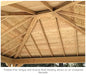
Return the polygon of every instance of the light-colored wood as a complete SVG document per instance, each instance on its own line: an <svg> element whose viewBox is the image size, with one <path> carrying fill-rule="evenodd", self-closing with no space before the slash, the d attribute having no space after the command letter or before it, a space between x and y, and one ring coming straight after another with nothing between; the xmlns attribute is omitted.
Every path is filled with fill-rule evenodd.
<svg viewBox="0 0 86 75"><path fill-rule="evenodd" d="M2 37L13 30L19 27L24 24L24 23L29 21L29 18L25 18L25 19L18 23L13 27L11 28L1 35L1 37Z"/></svg>
<svg viewBox="0 0 86 75"><path fill-rule="evenodd" d="M11 4L20 2L22 1L1 1L1 6L5 6Z"/></svg>
<svg viewBox="0 0 86 75"><path fill-rule="evenodd" d="M32 57L32 56L26 45L24 45L30 57Z"/></svg>
<svg viewBox="0 0 86 75"><path fill-rule="evenodd" d="M35 14L35 12L33 10L29 9L17 4L11 4L13 5L9 5L11 6L22 10L27 12L31 14Z"/></svg>
<svg viewBox="0 0 86 75"><path fill-rule="evenodd" d="M15 56L15 59L19 54L20 53L21 53L22 48L23 48L25 43L26 43L27 40L30 35L30 34L34 27L37 21L37 20L36 16L32 21L26 33L26 35L25 35L23 40Z"/></svg>
<svg viewBox="0 0 86 75"><path fill-rule="evenodd" d="M2 54L4 55L12 50L13 50L18 47L21 43L19 43L19 44L13 47L8 50L7 50L3 53Z"/></svg>
<svg viewBox="0 0 86 75"><path fill-rule="evenodd" d="M41 58L42 56L41 52L35 40L34 39L33 35L31 33L31 37L38 51L40 55Z"/></svg>
<svg viewBox="0 0 86 75"><path fill-rule="evenodd" d="M56 15L57 19L58 17L64 19L62 20L66 20L64 21L69 23L69 25L70 25L77 30L83 33L84 35L85 33L85 31L74 24L72 20L71 21L65 17L63 17L63 16L56 13L53 13Z"/></svg>
<svg viewBox="0 0 86 75"><path fill-rule="evenodd" d="M1 62L9 64L13 63L13 59L3 56L1 56Z"/></svg>
<svg viewBox="0 0 86 75"><path fill-rule="evenodd" d="M51 53L51 56L54 56L53 52L51 48L47 37L43 26L41 20L39 20L43 33L47 42L49 49Z"/></svg>
<svg viewBox="0 0 86 75"><path fill-rule="evenodd" d="M73 61L74 62L80 62L82 58L80 58L80 61L77 57L75 61L75 57L83 56L84 58L85 54L85 34L84 36L85 30L85 6L81 4L84 4L82 3L78 3L83 1L42 1L44 2L38 1L23 1L15 3L9 4L8 4L5 6L1 6L1 45L1 54L8 57L12 58L14 59L11 60L15 61L15 62L9 63L7 64L12 64L9 66L15 66L16 63L17 65L16 61L15 60L18 60L18 61L18 64L22 64L24 63L19 63L20 62L19 60L22 59L24 58L25 62L24 62L25 64L27 59L27 64L30 59L32 62L32 64L35 60L38 61L33 64L37 63L42 63L48 62L46 63L62 62L66 61L71 63ZM58 25L57 24L56 19L56 17L58 21ZM38 57L39 59L41 55L41 58L39 61ZM33 60L33 56L35 59ZM72 57L69 59L68 57L69 57ZM33 20L32 20L33 18L35 19ZM43 56L44 59L42 59ZM71 61L70 60L70 59L73 60ZM62 58L65 57L64 59ZM35 18L33 17L37 17ZM46 56L46 60L45 58ZM48 58L49 56L49 60ZM74 56L74 60L73 59ZM16 59L18 58L20 59ZM31 63L30 61L29 63ZM58 26L59 25L59 28ZM53 57L54 56L56 57ZM67 56L67 59L66 57ZM52 58L54 59L51 59ZM44 60L46 61L43 61Z"/></svg>
<svg viewBox="0 0 86 75"><path fill-rule="evenodd" d="M25 32L21 34L10 41L8 42L4 45L2 45L2 47L7 46L9 44L11 44L11 42L15 41L22 36L25 35L26 32Z"/></svg>
<svg viewBox="0 0 86 75"><path fill-rule="evenodd" d="M1 22L7 19L9 17L5 17L3 20L1 16Z"/></svg>
<svg viewBox="0 0 86 75"><path fill-rule="evenodd" d="M53 11L53 8L49 5L47 1L41 1L41 3L45 5L50 11Z"/></svg>
<svg viewBox="0 0 86 75"><path fill-rule="evenodd" d="M76 41L77 53L77 57L79 54L79 49L78 40L77 29L75 35L76 33Z"/></svg>
<svg viewBox="0 0 86 75"><path fill-rule="evenodd" d="M55 12L57 12L63 9L66 9L68 7L72 6L72 5L80 3L82 1L75 1L73 2L72 2L61 7L55 10Z"/></svg>
<svg viewBox="0 0 86 75"><path fill-rule="evenodd" d="M22 64L17 64L16 68L17 67L20 67L24 65Z"/></svg>
<svg viewBox="0 0 86 75"><path fill-rule="evenodd" d="M85 16L83 15L78 14L65 11L61 11L57 13L62 14L67 16L74 17L81 19L85 19Z"/></svg>
<svg viewBox="0 0 86 75"><path fill-rule="evenodd" d="M73 56L69 57L54 57L40 58L34 58L20 59L14 59L14 63L19 64L39 64L42 63L40 64L49 63L78 63L76 62L80 63L84 63L85 61L85 56Z"/></svg>
<svg viewBox="0 0 86 75"><path fill-rule="evenodd" d="M59 35L61 42L63 50L64 57L66 55L65 52L64 46L61 34L60 30L59 25L58 19L56 17L57 26L59 34Z"/></svg>
<svg viewBox="0 0 86 75"><path fill-rule="evenodd" d="M40 64L45 63L71 63L69 62L74 63L78 63L76 62L80 63L84 63L85 61L85 56L78 56L64 57L54 57L40 58L33 58L19 59L13 59L6 57L3 56L1 57L2 59L1 63L2 62L16 64L38 64L42 63ZM10 60L12 61L9 61ZM45 60L45 61L44 62L44 60Z"/></svg>
<svg viewBox="0 0 86 75"><path fill-rule="evenodd" d="M23 17L21 16L28 17L33 17L33 15L28 15L30 14L26 15L21 14L23 15L19 15L15 13L15 15L9 14L11 15L2 15L1 18L5 18L4 20L8 19L6 18L14 17ZM2 21L3 21L3 20L2 19Z"/></svg>

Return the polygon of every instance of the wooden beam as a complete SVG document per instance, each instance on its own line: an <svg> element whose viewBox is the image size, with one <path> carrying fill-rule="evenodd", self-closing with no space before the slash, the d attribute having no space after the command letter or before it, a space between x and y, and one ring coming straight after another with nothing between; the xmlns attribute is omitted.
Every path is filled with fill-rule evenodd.
<svg viewBox="0 0 86 75"><path fill-rule="evenodd" d="M16 53L17 52L13 52L9 57L11 57L15 55Z"/></svg>
<svg viewBox="0 0 86 75"><path fill-rule="evenodd" d="M25 14L27 15L21 14L20 15L16 13L15 14L3 15L1 15L1 18L5 18L16 17L23 17L21 16L26 17L33 17L33 15L29 15Z"/></svg>
<svg viewBox="0 0 86 75"><path fill-rule="evenodd" d="M24 65L22 64L17 64L16 68L17 67L20 67Z"/></svg>
<svg viewBox="0 0 86 75"><path fill-rule="evenodd" d="M13 27L11 23L10 23L6 20L5 19L3 23L2 21L3 24L9 28L9 29ZM15 29L14 32L18 35L22 34L21 33L19 30ZM9 20L9 19L8 18L8 20Z"/></svg>
<svg viewBox="0 0 86 75"><path fill-rule="evenodd" d="M58 21L56 17L57 29L58 30L61 43L63 50L64 57L66 55L65 52L65 50L62 38L59 26L59 22Z"/></svg>
<svg viewBox="0 0 86 75"><path fill-rule="evenodd" d="M0 46L2 46L2 48L3 48L7 46L9 44L10 44L16 40L21 38L22 39L23 39L22 36L25 35L26 32L23 33L16 37L11 40L5 44Z"/></svg>
<svg viewBox="0 0 86 75"><path fill-rule="evenodd" d="M39 18L40 25L42 29L43 33L44 36L48 46L52 57L53 56L54 56L53 52L50 46L48 39L43 26L41 20Z"/></svg>
<svg viewBox="0 0 86 75"><path fill-rule="evenodd" d="M55 12L57 12L61 10L66 9L66 8L71 6L75 4L77 4L83 1L74 1L72 2L67 4L55 10Z"/></svg>
<svg viewBox="0 0 86 75"><path fill-rule="evenodd" d="M41 1L41 3L45 6L51 11L53 11L53 8L49 5L47 1Z"/></svg>
<svg viewBox="0 0 86 75"><path fill-rule="evenodd" d="M78 57L79 53L79 47L78 43L79 45L78 40L78 34L76 29L75 38L77 39L75 39L77 51L76 52L78 53L76 53Z"/></svg>
<svg viewBox="0 0 86 75"><path fill-rule="evenodd" d="M19 2L23 2L21 1L1 1L1 6L5 6L11 4L18 3Z"/></svg>
<svg viewBox="0 0 86 75"><path fill-rule="evenodd" d="M65 21L65 22L69 23L69 25L73 27L75 29L79 31L84 34L85 34L85 31L79 27L75 25L75 24L72 20L68 19L68 18L56 13L53 14L58 18L58 17Z"/></svg>
<svg viewBox="0 0 86 75"><path fill-rule="evenodd" d="M85 15L82 15L75 13L65 11L61 11L57 13L62 14L68 16L77 18L82 19L86 20L85 19Z"/></svg>
<svg viewBox="0 0 86 75"><path fill-rule="evenodd" d="M39 58L32 58L20 59L16 59L12 60L14 61L14 64L38 64L51 63L85 63L85 56L72 56L70 57L53 57Z"/></svg>
<svg viewBox="0 0 86 75"><path fill-rule="evenodd" d="M29 18L26 18L24 19L16 24L16 25L5 32L0 36L2 37L13 30L19 27L24 24L24 23L29 21Z"/></svg>
<svg viewBox="0 0 86 75"><path fill-rule="evenodd" d="M27 52L29 55L29 57L33 57L32 56L29 50L25 44L24 47L25 47Z"/></svg>
<svg viewBox="0 0 86 75"><path fill-rule="evenodd" d="M18 4L11 4L10 6L20 9L27 12L27 13L34 14L36 13L32 10L25 7Z"/></svg>
<svg viewBox="0 0 86 75"><path fill-rule="evenodd" d="M52 57L38 58L26 58L18 59L14 59L3 56L1 56L1 62L12 64L38 64L51 63L85 63L85 56L75 56L61 57Z"/></svg>
<svg viewBox="0 0 86 75"><path fill-rule="evenodd" d="M19 44L13 47L8 50L7 50L3 53L1 54L4 55L11 51L12 50L13 50L18 47L21 43L21 41Z"/></svg>
<svg viewBox="0 0 86 75"><path fill-rule="evenodd" d="M17 52L19 45L15 50L15 51L11 53L9 57L10 57L10 58L16 54L16 50Z"/></svg>
<svg viewBox="0 0 86 75"><path fill-rule="evenodd" d="M31 33L31 37L38 51L40 55L41 58L42 56L42 54L34 38L32 34Z"/></svg>
<svg viewBox="0 0 86 75"><path fill-rule="evenodd" d="M10 57L1 56L1 62L10 64L13 63L13 59L9 58Z"/></svg>
<svg viewBox="0 0 86 75"><path fill-rule="evenodd" d="M1 16L1 22L7 19L9 17L7 17L2 18Z"/></svg>
<svg viewBox="0 0 86 75"><path fill-rule="evenodd" d="M31 33L33 29L36 24L37 20L37 17L35 16L28 28L25 36L24 37L24 38L16 54L14 57L15 58L19 55L20 55L21 52L24 46L24 45L26 42Z"/></svg>

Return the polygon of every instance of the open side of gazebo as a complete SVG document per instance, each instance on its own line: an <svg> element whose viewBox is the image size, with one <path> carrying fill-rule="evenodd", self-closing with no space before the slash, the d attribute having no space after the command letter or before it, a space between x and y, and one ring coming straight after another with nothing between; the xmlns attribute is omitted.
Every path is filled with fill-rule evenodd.
<svg viewBox="0 0 86 75"><path fill-rule="evenodd" d="M1 4L1 62L3 62L7 64L8 66L12 66L16 67L21 66L24 64L33 64L52 63L80 63L85 62L85 2L83 1L2 1Z"/></svg>

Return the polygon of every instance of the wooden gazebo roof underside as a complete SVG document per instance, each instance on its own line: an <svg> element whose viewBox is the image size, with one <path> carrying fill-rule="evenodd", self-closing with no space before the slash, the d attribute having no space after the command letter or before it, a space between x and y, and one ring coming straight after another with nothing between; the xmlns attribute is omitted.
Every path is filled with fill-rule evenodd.
<svg viewBox="0 0 86 75"><path fill-rule="evenodd" d="M9 1L7 2L3 1L1 4L1 46L2 62L13 63L17 64L34 63L46 63L71 62L83 62L86 60L84 59L85 53L85 3L82 1L73 1L75 2L69 1L71 2L65 1L49 1L45 2L37 1L28 1L14 2Z"/></svg>

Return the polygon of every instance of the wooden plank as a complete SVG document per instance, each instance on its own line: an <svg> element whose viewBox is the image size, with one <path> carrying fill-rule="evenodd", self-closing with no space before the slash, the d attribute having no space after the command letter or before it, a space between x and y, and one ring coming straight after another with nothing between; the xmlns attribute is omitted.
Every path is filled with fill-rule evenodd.
<svg viewBox="0 0 86 75"><path fill-rule="evenodd" d="M16 68L17 67L20 67L24 65L22 64L17 64Z"/></svg>
<svg viewBox="0 0 86 75"><path fill-rule="evenodd" d="M69 23L70 27L71 26L82 33L85 34L85 31L79 27L75 25L73 21L68 19L66 18L68 17L65 17L59 14L55 13L54 14L58 19L58 17L62 19L66 22Z"/></svg>
<svg viewBox="0 0 86 75"><path fill-rule="evenodd" d="M42 54L34 38L32 34L31 33L31 37L38 51L40 55L41 58L42 56Z"/></svg>
<svg viewBox="0 0 86 75"><path fill-rule="evenodd" d="M47 7L50 11L53 11L53 8L49 5L47 1L41 1L41 3Z"/></svg>
<svg viewBox="0 0 86 75"><path fill-rule="evenodd" d="M0 58L2 59L1 62L13 64L38 64L51 63L85 63L85 56L76 56L62 57L53 57L39 58L28 58L18 59L14 59L3 56Z"/></svg>
<svg viewBox="0 0 86 75"><path fill-rule="evenodd" d="M15 55L16 53L17 52L13 52L9 57L11 57Z"/></svg>
<svg viewBox="0 0 86 75"><path fill-rule="evenodd" d="M16 37L11 40L5 44L0 46L3 46L1 47L7 46L7 45L12 43L14 41L21 37L22 40L22 36L25 35L26 32L23 33Z"/></svg>
<svg viewBox="0 0 86 75"><path fill-rule="evenodd" d="M72 56L70 57L53 57L39 58L32 58L20 59L16 59L12 60L14 61L14 64L38 64L51 63L85 63L85 56Z"/></svg>
<svg viewBox="0 0 86 75"><path fill-rule="evenodd" d="M15 14L3 15L1 15L1 18L7 18L5 19L12 17L23 17L21 16L26 17L33 17L33 15L28 15L30 14L26 15L28 14L24 15L24 13L19 15L18 13L17 15L17 11ZM3 21L2 19L1 21Z"/></svg>
<svg viewBox="0 0 86 75"><path fill-rule="evenodd" d="M13 50L18 47L21 43L19 43L19 44L15 46L10 49L5 51L3 54L4 55L11 51L12 50Z"/></svg>
<svg viewBox="0 0 86 75"><path fill-rule="evenodd" d="M13 63L13 59L3 56L1 56L1 62L11 64L9 63Z"/></svg>
<svg viewBox="0 0 86 75"><path fill-rule="evenodd" d="M11 24L6 20L2 23L9 28L9 29L13 27L12 24ZM14 32L19 35L22 33L18 30L16 29L12 32Z"/></svg>
<svg viewBox="0 0 86 75"><path fill-rule="evenodd" d="M24 23L29 21L29 18L26 18L16 24L15 26L11 28L1 35L1 37L2 37L13 30L19 27L24 24Z"/></svg>
<svg viewBox="0 0 86 75"><path fill-rule="evenodd" d="M9 17L6 17L2 19L2 16L1 18L1 22L7 19Z"/></svg>
<svg viewBox="0 0 86 75"><path fill-rule="evenodd" d="M39 20L42 30L44 35L49 48L50 52L51 52L51 56L54 56L53 52L51 48L47 37L43 26L41 20Z"/></svg>
<svg viewBox="0 0 86 75"><path fill-rule="evenodd" d="M67 9L66 8L71 6L75 4L77 4L83 1L74 1L61 7L55 10L55 12L57 12L63 9Z"/></svg>
<svg viewBox="0 0 86 75"><path fill-rule="evenodd" d="M32 57L32 56L26 45L23 46L26 48L26 49L30 57Z"/></svg>
<svg viewBox="0 0 86 75"><path fill-rule="evenodd" d="M76 40L77 52L77 57L79 54L79 49L78 40L77 29L75 35L76 33Z"/></svg>
<svg viewBox="0 0 86 75"><path fill-rule="evenodd" d="M62 14L68 16L77 18L81 19L85 19L85 15L82 15L70 12L65 11L61 11L57 13Z"/></svg>
<svg viewBox="0 0 86 75"><path fill-rule="evenodd" d="M26 16L31 15L29 13L25 12L10 12L1 10L1 16L4 17L10 17L14 16L14 17L18 15L19 16L23 16L21 15ZM33 16L32 14L31 16Z"/></svg>
<svg viewBox="0 0 86 75"><path fill-rule="evenodd" d="M65 57L65 51L63 42L60 30L59 25L59 23L56 17L57 26L59 34L59 35L61 42L63 50L64 55Z"/></svg>
<svg viewBox="0 0 86 75"><path fill-rule="evenodd" d="M13 57L15 58L19 55L20 55L21 52L23 48L25 43L26 43L27 40L30 35L30 33L31 33L33 29L36 24L37 20L36 15L29 26L29 28L27 30L26 35L25 35L23 40L15 56Z"/></svg>
<svg viewBox="0 0 86 75"><path fill-rule="evenodd" d="M34 14L36 13L32 10L25 7L18 4L11 4L10 6L20 9L27 12L27 13Z"/></svg>
<svg viewBox="0 0 86 75"><path fill-rule="evenodd" d="M17 3L22 1L1 1L1 6L6 6L7 5Z"/></svg>

